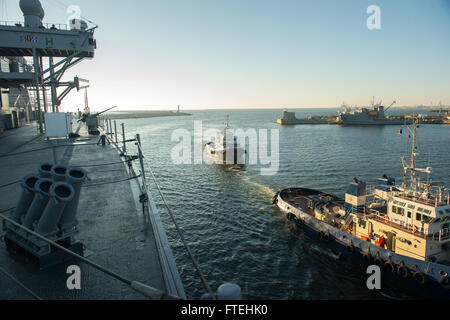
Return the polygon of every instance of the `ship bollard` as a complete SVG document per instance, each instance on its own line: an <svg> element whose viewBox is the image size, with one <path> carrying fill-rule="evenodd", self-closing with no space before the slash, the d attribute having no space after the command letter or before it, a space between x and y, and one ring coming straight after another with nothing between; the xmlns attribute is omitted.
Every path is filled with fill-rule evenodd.
<svg viewBox="0 0 450 320"><path fill-rule="evenodd" d="M53 184L53 180L46 178L42 178L37 181L35 185L35 190L36 194L35 195L32 203L27 213L23 218L23 225L27 228L33 230L33 223L38 220L41 216L48 202L50 194L49 193L50 189Z"/></svg>
<svg viewBox="0 0 450 320"><path fill-rule="evenodd" d="M66 173L66 179L69 184L73 187L74 191L74 196L72 200L68 203L63 213L59 224L62 231L65 232L69 231L75 227L78 223L76 217L81 191L81 187L87 178L87 173L84 169L78 168L69 168Z"/></svg>
<svg viewBox="0 0 450 320"><path fill-rule="evenodd" d="M52 177L52 173L51 173L53 165L52 163L44 163L40 165L38 169L40 177L43 178L50 178Z"/></svg>
<svg viewBox="0 0 450 320"><path fill-rule="evenodd" d="M220 286L217 291L218 300L242 300L242 295L241 288L237 285L233 283L225 283Z"/></svg>
<svg viewBox="0 0 450 320"><path fill-rule="evenodd" d="M31 174L24 177L21 182L21 186L23 190L20 198L15 210L13 210L11 215L12 219L18 223L21 223L22 217L26 214L30 207L33 201L35 194L36 190L35 189L35 185L39 178L37 175Z"/></svg>
<svg viewBox="0 0 450 320"><path fill-rule="evenodd" d="M55 182L50 189L50 197L47 205L39 221L36 225L36 232L46 237L51 237L57 234L59 230L57 227L63 212L68 202L72 200L75 192L73 187L69 184L64 182Z"/></svg>
<svg viewBox="0 0 450 320"><path fill-rule="evenodd" d="M51 172L52 179L56 182L57 181L62 181L60 182L66 181L66 175L68 168L67 166L61 165L56 165L52 167Z"/></svg>

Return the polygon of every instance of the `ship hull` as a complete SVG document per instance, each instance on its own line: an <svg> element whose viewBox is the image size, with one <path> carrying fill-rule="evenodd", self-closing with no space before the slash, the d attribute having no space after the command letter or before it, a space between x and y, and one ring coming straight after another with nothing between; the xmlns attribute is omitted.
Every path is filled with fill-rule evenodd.
<svg viewBox="0 0 450 320"><path fill-rule="evenodd" d="M299 188L292 188L280 191L274 198L273 202L283 213L285 216L311 237L323 243L331 249L340 253L355 263L363 267L378 264L376 259L381 257L383 262L380 266L382 278L412 294L435 299L442 299L446 300L450 299L450 288L441 285L439 278L436 274L436 270L446 270L448 274L449 267L433 263L402 256L378 247L351 235L335 227L333 227L311 216L307 213L295 208L280 196L283 192L301 191L322 193L315 190ZM421 272L426 282L423 283L415 279L413 275L411 266L415 266L417 271L429 269L434 270L434 273ZM402 265L409 266L409 277L404 277L398 274L398 267ZM396 270L392 273L383 264L391 260ZM370 276L364 273L365 280Z"/></svg>
<svg viewBox="0 0 450 320"><path fill-rule="evenodd" d="M342 119L337 122L338 125L344 126L348 126L353 125L353 126L357 125L362 126L372 126L393 125L402 125L406 122L403 120L381 120L375 119L373 120L369 119L365 120L357 119L350 119L342 120Z"/></svg>

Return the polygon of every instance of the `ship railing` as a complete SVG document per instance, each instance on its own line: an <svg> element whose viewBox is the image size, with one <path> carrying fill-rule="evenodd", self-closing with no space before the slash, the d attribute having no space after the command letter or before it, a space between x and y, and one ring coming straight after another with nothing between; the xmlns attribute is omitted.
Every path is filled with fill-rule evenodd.
<svg viewBox="0 0 450 320"><path fill-rule="evenodd" d="M399 197L402 197L408 200L413 200L419 202L419 203L436 207L441 206L450 205L450 190L446 188L442 188L437 186L430 186L429 189L422 192L410 190L406 190L398 194ZM428 194L430 198L424 198L423 195Z"/></svg>
<svg viewBox="0 0 450 320"><path fill-rule="evenodd" d="M49 23L42 23L41 29L42 28L43 29L60 30L64 30L66 31L71 30L69 26L67 24ZM21 27L25 27L23 21L0 21L0 25L5 26Z"/></svg>
<svg viewBox="0 0 450 320"><path fill-rule="evenodd" d="M427 229L424 227L419 227L415 225L411 224L400 224L392 221L388 216L377 211L373 209L367 209L368 217L375 220L391 226L424 239L426 240L439 241L444 241L450 239L450 229L442 229L438 232L434 233L426 233Z"/></svg>
<svg viewBox="0 0 450 320"><path fill-rule="evenodd" d="M155 234L160 252L160 258L165 266L167 275L172 275L172 279L165 280L175 293L185 299L185 294L172 254L166 251L167 249L165 245L168 241L160 219L154 202L151 196L150 187L147 181L146 175L150 175L168 213L171 218L185 248L193 264L207 293L215 300L219 296L219 292L214 294L187 242L169 206L154 174L149 160L144 154L144 150L141 144L140 135L136 134L134 139L126 139L125 126L123 122L121 125L122 133L119 132L116 120L113 121L105 115L100 118L99 125L105 135L112 144L126 157L131 149L127 147L127 143L134 142L136 146L133 151L137 151L140 164L140 170L141 174L138 178L142 194L140 197L146 217L150 217ZM130 171L134 171L133 167L130 167ZM150 208L152 212L150 215Z"/></svg>

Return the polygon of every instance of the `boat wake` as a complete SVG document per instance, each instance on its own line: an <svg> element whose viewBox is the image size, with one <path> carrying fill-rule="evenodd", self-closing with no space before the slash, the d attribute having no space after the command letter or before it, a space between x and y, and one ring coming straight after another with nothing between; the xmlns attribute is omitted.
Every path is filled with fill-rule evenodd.
<svg viewBox="0 0 450 320"><path fill-rule="evenodd" d="M259 183L253 180L247 176L244 176L242 180L246 183L252 186L255 189L252 191L256 191L261 194L267 196L269 196L269 200L275 195L277 191L276 191L272 188Z"/></svg>

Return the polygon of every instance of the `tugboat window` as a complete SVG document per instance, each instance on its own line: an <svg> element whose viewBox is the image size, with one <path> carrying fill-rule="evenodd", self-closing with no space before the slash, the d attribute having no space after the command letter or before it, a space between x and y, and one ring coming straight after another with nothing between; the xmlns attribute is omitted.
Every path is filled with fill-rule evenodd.
<svg viewBox="0 0 450 320"><path fill-rule="evenodd" d="M417 221L421 221L422 217L422 215L418 213L416 213L416 219Z"/></svg>

